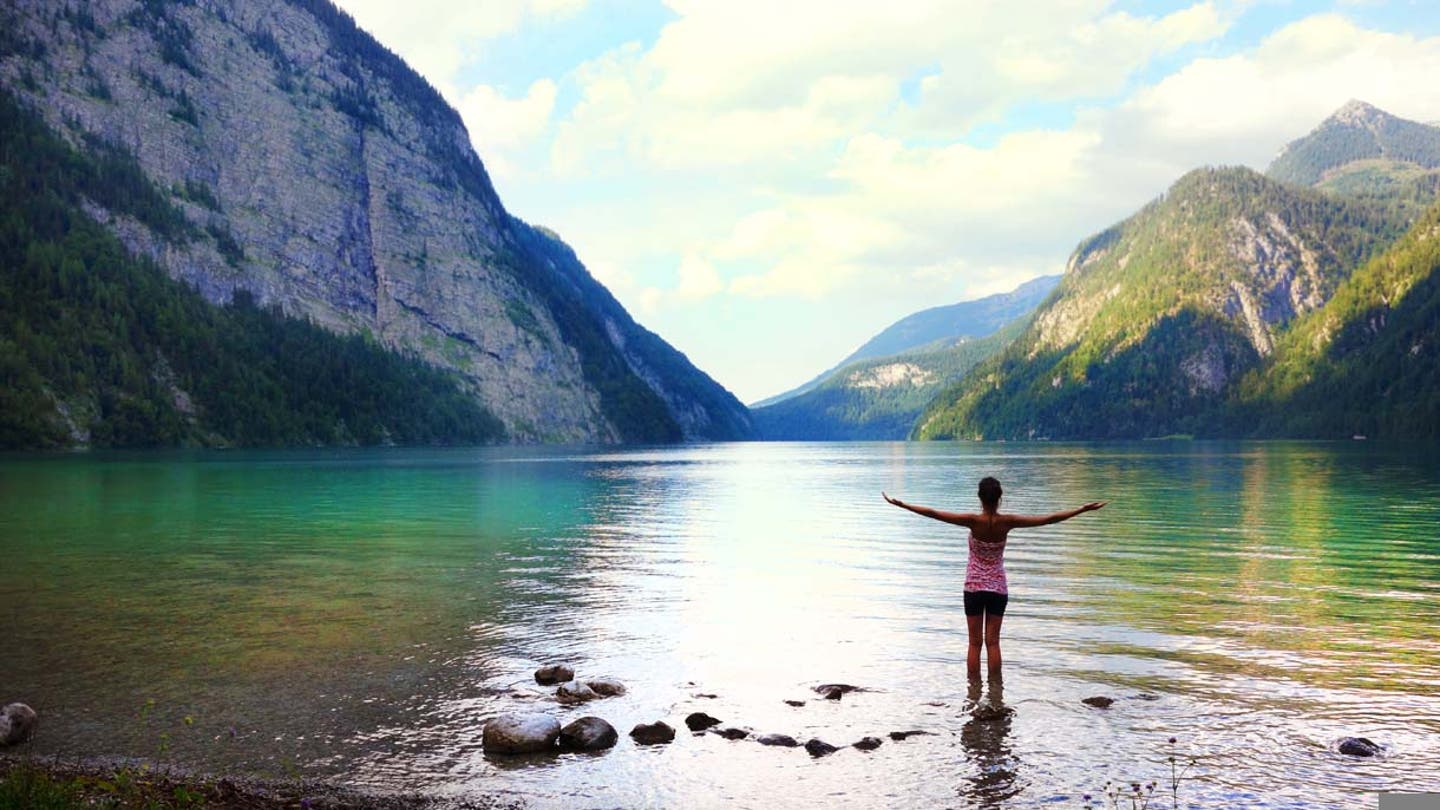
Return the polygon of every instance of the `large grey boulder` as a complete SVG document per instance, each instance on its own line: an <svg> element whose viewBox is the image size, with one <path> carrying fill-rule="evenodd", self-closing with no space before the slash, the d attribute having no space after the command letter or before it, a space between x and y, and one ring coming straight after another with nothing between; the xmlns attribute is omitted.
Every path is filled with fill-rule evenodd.
<svg viewBox="0 0 1440 810"><path fill-rule="evenodd" d="M502 714L487 721L484 727L482 743L485 752L491 754L519 754L543 752L553 750L561 732L559 720L549 715L534 713Z"/></svg>
<svg viewBox="0 0 1440 810"><path fill-rule="evenodd" d="M33 735L38 723L38 715L32 708L23 703L16 702L6 705L0 712L0 745L13 745L30 739Z"/></svg>
<svg viewBox="0 0 1440 810"><path fill-rule="evenodd" d="M596 699L600 696L587 685L581 682L572 680L561 684L557 690L556 695L559 702L566 704L577 704Z"/></svg>
<svg viewBox="0 0 1440 810"><path fill-rule="evenodd" d="M537 683L541 685L552 685L572 680L574 676L574 669L566 664L549 664L541 667L535 671L534 676Z"/></svg>
<svg viewBox="0 0 1440 810"><path fill-rule="evenodd" d="M566 725L560 730L559 743L560 748L571 751L593 751L607 749L614 746L618 739L618 733L611 724L599 717L587 716L578 719Z"/></svg>

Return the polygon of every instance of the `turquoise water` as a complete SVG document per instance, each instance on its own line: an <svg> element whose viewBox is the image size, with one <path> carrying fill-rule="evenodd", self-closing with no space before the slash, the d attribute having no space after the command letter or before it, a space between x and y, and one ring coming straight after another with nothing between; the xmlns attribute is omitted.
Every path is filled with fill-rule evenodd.
<svg viewBox="0 0 1440 810"><path fill-rule="evenodd" d="M540 806L772 806L778 802L833 806L1078 806L1110 781L1160 781L1168 808L1170 736L1181 759L1198 759L1178 788L1181 806L1374 807L1374 792L1440 789L1440 461L1422 451L1354 444L734 444L655 449L351 450L5 457L0 460L0 607L7 653L0 657L0 700L25 700L42 713L38 753L128 757L249 774L330 776L376 788L518 796ZM1012 537L1004 687L972 691L964 674L963 531L886 506L879 490L943 508L972 509L974 481L989 473L1006 483L1006 511L1046 511L1109 498L1106 510ZM606 717L622 732L621 745L604 754L493 760L479 750L484 718L511 709ZM813 760L804 752L684 734L683 716L701 709L732 724L840 744L910 728L933 733ZM630 694L577 708L558 707L529 673L551 659L627 682ZM682 729L674 745L642 750L623 736L633 724L659 719ZM1363 735L1387 747L1383 758L1356 761L1333 752L1335 739ZM872 689L837 702L818 700L809 687L840 680ZM968 711L976 700L1014 709L1004 720L975 722ZM1105 711L1079 703L1094 694L1118 699Z"/></svg>

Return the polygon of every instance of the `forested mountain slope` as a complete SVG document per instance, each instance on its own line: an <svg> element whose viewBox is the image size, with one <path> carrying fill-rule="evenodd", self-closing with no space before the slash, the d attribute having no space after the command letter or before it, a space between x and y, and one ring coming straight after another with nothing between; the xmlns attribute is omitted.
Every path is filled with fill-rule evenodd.
<svg viewBox="0 0 1440 810"><path fill-rule="evenodd" d="M1025 332L1002 353L973 370L960 384L938 397L915 432L923 438L1121 438L1226 432L1225 410L1238 380L1269 362L1285 329L1298 317L1322 308L1354 269L1393 242L1408 224L1408 207L1372 198L1348 199L1282 184L1244 168L1199 169L1178 180L1165 195L1128 219L1080 244L1056 293L1039 309Z"/></svg>
<svg viewBox="0 0 1440 810"><path fill-rule="evenodd" d="M750 435L749 413L735 398L623 312L566 247L507 214L458 116L425 81L326 0L61 0L13 0L0 7L0 85L85 156L127 155L173 213L147 219L100 193L78 204L136 255L153 262L216 305L238 297L449 370L480 411L494 414L509 441L656 441L740 438ZM92 406L56 398L54 413Z"/></svg>

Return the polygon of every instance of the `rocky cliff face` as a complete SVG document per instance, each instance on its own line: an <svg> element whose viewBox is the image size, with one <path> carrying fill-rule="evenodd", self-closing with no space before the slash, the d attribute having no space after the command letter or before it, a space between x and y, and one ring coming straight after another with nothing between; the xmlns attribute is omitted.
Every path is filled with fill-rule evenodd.
<svg viewBox="0 0 1440 810"><path fill-rule="evenodd" d="M572 255L562 270L537 246L533 230L506 214L457 114L419 77L324 0L88 0L10 0L0 12L0 80L74 144L111 143L134 154L146 174L180 203L197 236L176 239L97 205L90 211L127 242L219 303L239 290L338 332L367 332L383 344L461 373L472 391L519 441L598 441L743 438L750 433L748 414L740 403L668 346L635 324Z"/></svg>

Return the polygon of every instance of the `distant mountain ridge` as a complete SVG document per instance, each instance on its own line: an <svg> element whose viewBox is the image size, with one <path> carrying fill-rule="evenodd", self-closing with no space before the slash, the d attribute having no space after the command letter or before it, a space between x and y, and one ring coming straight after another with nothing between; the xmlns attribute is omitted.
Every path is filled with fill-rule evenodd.
<svg viewBox="0 0 1440 810"><path fill-rule="evenodd" d="M364 336L380 348L436 366L504 430L484 432L518 442L643 442L746 438L752 433L748 411L730 393L630 317L561 241L508 215L459 117L428 83L327 0L95 0L83 3L13 0L0 7L0 86L87 158L112 152L125 155L177 213L169 228L93 198L84 209L142 259L148 259L220 306L246 294L259 304L342 335ZM57 392L53 412L95 412L95 391Z"/></svg>
<svg viewBox="0 0 1440 810"><path fill-rule="evenodd" d="M1053 289L1060 279L1057 274L1035 278L1010 291L963 302L926 309L904 317L880 332L834 366L797 388L752 404L751 409L767 407L816 389L842 369L864 360L891 356L944 341L980 338L992 334L1017 317L1030 311Z"/></svg>
<svg viewBox="0 0 1440 810"><path fill-rule="evenodd" d="M1288 144L1270 165L1265 174L1275 179L1304 186L1335 185L1340 191L1363 182L1364 178L1345 178L1350 174L1404 176L1440 168L1440 128L1396 117L1362 101L1351 100L1307 135Z"/></svg>

